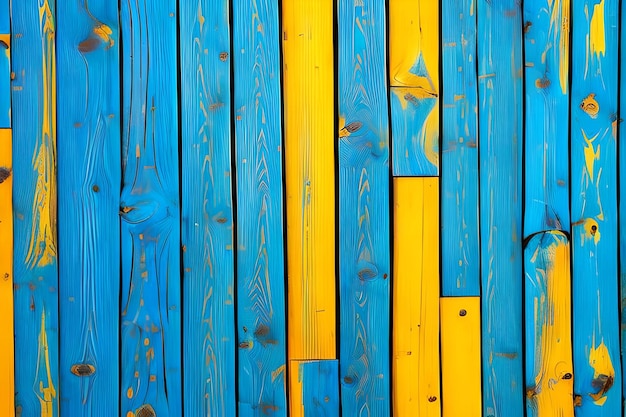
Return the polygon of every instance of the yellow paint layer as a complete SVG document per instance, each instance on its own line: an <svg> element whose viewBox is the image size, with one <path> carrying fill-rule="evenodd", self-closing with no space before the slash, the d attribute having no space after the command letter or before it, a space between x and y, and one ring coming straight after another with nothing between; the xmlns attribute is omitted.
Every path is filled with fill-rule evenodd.
<svg viewBox="0 0 626 417"><path fill-rule="evenodd" d="M589 358L589 364L594 370L594 383L593 385L598 387L598 392L592 393L589 394L596 405L603 406L607 399L606 394L613 384L615 376L615 371L607 348L603 341L596 347L595 337L594 336L593 347L590 351Z"/></svg>
<svg viewBox="0 0 626 417"><path fill-rule="evenodd" d="M554 239L548 247L538 248L530 260L534 263L539 256L543 257L545 269L539 268L525 272L527 276L539 290L533 300L534 310L534 321L526 325L534 326L536 344L534 348L535 368L535 385L527 388L527 396L533 407L536 416L573 416L573 376L571 330L571 298L570 251L569 244L562 240ZM555 235L559 232L551 232Z"/></svg>
<svg viewBox="0 0 626 417"><path fill-rule="evenodd" d="M406 178L394 178L394 207L395 219L394 228L395 244L394 248L393 357L392 398L395 417L431 417L440 416L439 332L439 209L438 178Z"/></svg>
<svg viewBox="0 0 626 417"><path fill-rule="evenodd" d="M305 415L303 401L303 385L300 373L300 365L301 361L291 361L289 369L290 379L289 389L290 397L290 416L295 417L304 417Z"/></svg>
<svg viewBox="0 0 626 417"><path fill-rule="evenodd" d="M570 0L553 0L550 23L550 33L553 38L553 43L559 46L557 50L559 67L559 79L562 93L566 94L568 90L569 66L569 60L570 26L569 21L570 17Z"/></svg>
<svg viewBox="0 0 626 417"><path fill-rule="evenodd" d="M12 137L10 129L0 129L0 272L0 381L5 381L0 384L0 416L12 416L14 412L14 340L13 317L13 229L12 206L12 186L13 182L12 161Z"/></svg>
<svg viewBox="0 0 626 417"><path fill-rule="evenodd" d="M41 319L41 327L38 342L38 360L37 379L36 383L37 387L37 395L40 403L41 417L51 417L59 414L56 400L57 392L53 382L51 371L46 323L45 318L47 313L43 309Z"/></svg>
<svg viewBox="0 0 626 417"><path fill-rule="evenodd" d="M431 0L389 0L389 39L390 85L395 86L420 87L431 93L438 94L439 75L439 2Z"/></svg>
<svg viewBox="0 0 626 417"><path fill-rule="evenodd" d="M480 340L481 334L480 311L480 297L447 297L440 300L441 322L441 351L442 373L443 417L481 417L482 413L481 392L481 361Z"/></svg>
<svg viewBox="0 0 626 417"><path fill-rule="evenodd" d="M285 148L287 212L288 294L289 300L288 319L288 351L290 359L334 359L336 350L335 333L335 258L334 145L335 138L334 123L333 25L333 0L285 0L283 4L284 100Z"/></svg>

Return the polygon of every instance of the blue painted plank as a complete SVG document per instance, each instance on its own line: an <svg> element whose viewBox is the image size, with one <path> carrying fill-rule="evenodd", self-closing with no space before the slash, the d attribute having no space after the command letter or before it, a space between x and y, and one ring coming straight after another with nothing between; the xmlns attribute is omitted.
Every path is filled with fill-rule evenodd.
<svg viewBox="0 0 626 417"><path fill-rule="evenodd" d="M309 361L290 361L290 373L294 374L291 379L290 390L292 397L290 415L293 417L318 417L335 416L339 415L340 401L339 396L338 373L338 368L339 364L337 360L313 360Z"/></svg>
<svg viewBox="0 0 626 417"><path fill-rule="evenodd" d="M2 34L0 31L0 128L11 128L11 94L10 90L11 86L11 43L9 34Z"/></svg>
<svg viewBox="0 0 626 417"><path fill-rule="evenodd" d="M479 128L480 188L480 217L481 251L483 386L483 409L485 417L520 417L524 414L522 354L522 234L521 226L522 208L522 70L521 7L518 0L506 0L498 2L479 0L478 5L478 47ZM500 39L508 39L504 44Z"/></svg>
<svg viewBox="0 0 626 417"><path fill-rule="evenodd" d="M443 118L441 161L441 243L443 256L441 260L442 268L442 296L480 296L480 286L479 215L478 210L479 199L478 168L478 136L476 52L476 3L472 0L443 0L441 8L442 20Z"/></svg>
<svg viewBox="0 0 626 417"><path fill-rule="evenodd" d="M10 0L0 0L0 34L6 34L10 33Z"/></svg>
<svg viewBox="0 0 626 417"><path fill-rule="evenodd" d="M237 278L238 343L239 347L238 376L238 416L286 416L286 330L283 239L282 142L281 121L279 5L277 0L260 0L256 2L240 0L233 2L234 93L237 182L237 243L238 247ZM227 71L227 65L221 65L223 71ZM225 233L225 243L231 237Z"/></svg>
<svg viewBox="0 0 626 417"><path fill-rule="evenodd" d="M59 415L58 267L56 229L57 220L56 175L56 70L54 34L55 30L54 4L47 1L27 2L15 1L12 10L13 33L12 42L12 64L16 77L12 84L13 130L13 161L14 187L14 289L15 361L20 367L15 376L16 414L26 416L46 415L54 417Z"/></svg>
<svg viewBox="0 0 626 417"><path fill-rule="evenodd" d="M231 186L230 71L229 5L227 0L180 2L180 34L182 125L182 162L184 167L182 181L182 227L184 250L184 345L185 385L184 400L185 414L192 415L236 416L235 351L234 287L233 220ZM253 49L243 52L253 54Z"/></svg>
<svg viewBox="0 0 626 417"><path fill-rule="evenodd" d="M182 408L180 262L180 221L179 206L177 88L176 1L150 2L134 2L129 0L121 3L121 22L123 45L123 75L122 190L120 203L122 258L121 339L121 416L133 412L137 415L179 416Z"/></svg>
<svg viewBox="0 0 626 417"><path fill-rule="evenodd" d="M388 277L390 273L389 208L389 133L387 98L385 0L368 0L361 2L339 0L338 6L339 149L339 244L340 348L340 362L342 413L346 415L357 415L364 409L377 416L390 415L390 380L389 359L390 317L390 287Z"/></svg>
<svg viewBox="0 0 626 417"><path fill-rule="evenodd" d="M548 3L544 0L530 0L524 2L525 39L525 134L525 199L524 236L547 230L566 230L569 223L569 159L567 155L569 139L569 18L570 0L563 0Z"/></svg>
<svg viewBox="0 0 626 417"><path fill-rule="evenodd" d="M619 237L620 259L619 263L620 267L620 304L621 354L623 359L626 352L626 197L626 181L624 180L626 169L626 131L623 125L623 116L626 112L626 82L622 81L626 79L626 39L626 7L621 7L620 44L621 71L619 75L621 81L620 86L619 97L620 115L618 123L621 123L619 133L618 178L620 178L619 183L618 195L622 196L619 200ZM622 397L626 399L626 361L622 360ZM626 414L626 401L623 400L622 411Z"/></svg>
<svg viewBox="0 0 626 417"><path fill-rule="evenodd" d="M59 274L63 277L59 285L61 333L63 345L60 352L61 416L108 416L119 407L119 287L120 253L119 186L121 179L120 142L120 103L118 13L117 5L106 0L85 2L58 2L57 52L58 62L58 136L59 253L64 254L59 260Z"/></svg>
<svg viewBox="0 0 626 417"><path fill-rule="evenodd" d="M617 0L574 0L572 22L574 28L572 39L571 135L571 222L573 267L574 373L574 393L578 404L576 417L620 415L622 407L618 308L617 217L617 160L616 137L617 124L618 4Z"/></svg>

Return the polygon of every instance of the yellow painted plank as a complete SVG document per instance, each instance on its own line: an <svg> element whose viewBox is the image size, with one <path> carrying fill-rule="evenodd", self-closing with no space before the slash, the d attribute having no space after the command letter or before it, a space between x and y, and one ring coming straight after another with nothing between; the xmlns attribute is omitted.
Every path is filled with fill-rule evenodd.
<svg viewBox="0 0 626 417"><path fill-rule="evenodd" d="M14 348L13 325L13 228L12 209L12 137L10 129L0 129L0 416L12 416L14 412Z"/></svg>
<svg viewBox="0 0 626 417"><path fill-rule="evenodd" d="M446 297L440 299L441 327L441 349L443 417L481 417L482 410L481 393L481 362L480 339L481 335L480 308L480 297Z"/></svg>
<svg viewBox="0 0 626 417"><path fill-rule="evenodd" d="M431 0L389 0L389 44L390 86L420 87L430 93L438 94L439 73L439 2Z"/></svg>
<svg viewBox="0 0 626 417"><path fill-rule="evenodd" d="M394 178L394 207L395 217L394 230L395 244L394 248L393 357L392 401L395 417L435 417L440 415L439 298L439 178Z"/></svg>
<svg viewBox="0 0 626 417"><path fill-rule="evenodd" d="M285 136L287 215L288 289L289 308L288 313L288 350L290 359L335 359L335 257L334 146L333 14L333 0L284 0L283 5L283 24Z"/></svg>

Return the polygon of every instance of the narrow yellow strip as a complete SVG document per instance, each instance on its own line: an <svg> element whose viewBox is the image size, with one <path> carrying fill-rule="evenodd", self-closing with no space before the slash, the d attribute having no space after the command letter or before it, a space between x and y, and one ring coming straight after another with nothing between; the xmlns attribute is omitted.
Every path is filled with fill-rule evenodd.
<svg viewBox="0 0 626 417"><path fill-rule="evenodd" d="M336 350L335 341L335 257L334 146L333 19L333 0L284 0L283 15L284 86L287 216L289 327L288 353L290 359L334 359Z"/></svg>
<svg viewBox="0 0 626 417"><path fill-rule="evenodd" d="M440 416L439 335L439 213L438 178L394 178L395 217L394 232L395 241L394 252L394 280L393 371L392 390L393 412L395 417L431 417Z"/></svg>
<svg viewBox="0 0 626 417"><path fill-rule="evenodd" d="M481 417L482 413L481 390L481 363L480 340L481 335L480 310L480 297L447 297L441 299L441 350L442 372L443 417Z"/></svg>

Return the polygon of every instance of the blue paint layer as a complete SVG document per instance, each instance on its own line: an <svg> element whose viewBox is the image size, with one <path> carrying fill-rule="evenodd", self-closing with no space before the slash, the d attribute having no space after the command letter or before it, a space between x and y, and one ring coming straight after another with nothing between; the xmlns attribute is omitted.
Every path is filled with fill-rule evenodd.
<svg viewBox="0 0 626 417"><path fill-rule="evenodd" d="M279 6L277 0L260 0L256 2L238 1L233 3L234 85L234 93L237 182L237 243L238 247L237 292L239 362L238 411L240 417L286 416L286 338L283 236L283 201L282 180L280 59ZM227 65L220 65L222 71L227 71ZM230 235L224 235L226 243ZM224 136L224 147L228 142Z"/></svg>
<svg viewBox="0 0 626 417"><path fill-rule="evenodd" d="M59 272L62 279L59 286L60 304L61 338L63 345L61 352L61 416L85 415L96 416L108 415L119 407L119 391L115 390L119 382L119 283L120 255L119 186L121 179L120 144L120 106L118 12L117 5L105 0L85 2L59 2L58 9L57 50L58 98L57 106L58 124L59 253L67 254L59 260ZM71 367L81 364L93 366L96 372L89 376L76 376ZM111 31L108 41L98 35L107 31Z"/></svg>
<svg viewBox="0 0 626 417"><path fill-rule="evenodd" d="M10 0L0 0L0 34L8 34L10 31ZM13 6L14 8L17 6Z"/></svg>
<svg viewBox="0 0 626 417"><path fill-rule="evenodd" d="M338 374L338 361L334 360L322 360L318 361L303 362L299 363L298 378L302 385L302 399L304 411L303 417L323 417L339 415L339 397Z"/></svg>
<svg viewBox="0 0 626 417"><path fill-rule="evenodd" d="M10 42L7 42L8 38L4 39L6 40L0 39L0 128L11 128L11 77Z"/></svg>
<svg viewBox="0 0 626 417"><path fill-rule="evenodd" d="M182 409L180 263L180 222L179 207L177 87L176 0L156 2L126 0L121 2L121 22L123 45L123 68L122 191L120 204L122 256L121 343L121 415L126 416L131 411L138 415L179 416Z"/></svg>
<svg viewBox="0 0 626 417"><path fill-rule="evenodd" d="M182 228L184 249L184 345L185 387L195 387L184 391L185 415L211 415L227 417L236 415L235 354L234 285L233 228L232 197L231 193L230 66L229 10L228 1L197 0L180 3L180 35L182 132L183 182ZM253 49L245 52L253 54Z"/></svg>
<svg viewBox="0 0 626 417"><path fill-rule="evenodd" d="M387 83L385 45L385 1L369 0L359 3L348 0L342 0L338 2L339 112L340 121L339 144L339 222L340 336L340 360L342 408L343 415L356 415L365 408L374 415L385 416L390 414L389 340L390 288L388 277L390 273L389 210L389 141L387 103Z"/></svg>
<svg viewBox="0 0 626 417"><path fill-rule="evenodd" d="M473 0L444 0L441 7L442 29L443 112L441 179L441 216L442 262L442 296L480 296L480 287L479 215L478 210L479 201L477 96L476 49L476 6Z"/></svg>
<svg viewBox="0 0 626 417"><path fill-rule="evenodd" d="M620 304L621 354L623 359L626 352L626 197L626 180L624 180L626 169L626 131L623 126L619 130L619 134L618 179L620 177L618 194L622 196L619 200L619 236L620 258ZM620 101L620 120L626 111L626 81L626 64L623 62L626 57L626 7L622 7L620 31L621 72L619 75L621 80L619 93ZM622 399L626 397L626 361L622 360ZM622 411L626 413L626 401L623 399Z"/></svg>
<svg viewBox="0 0 626 417"><path fill-rule="evenodd" d="M480 196L482 307L483 397L484 417L521 417L524 413L524 396L522 358L522 242L521 218L522 214L522 71L521 8L517 0L500 1L478 0L478 7L478 46L479 108ZM508 39L503 44L500 39Z"/></svg>
<svg viewBox="0 0 626 417"><path fill-rule="evenodd" d="M572 40L571 143L571 201L573 264L573 291L574 395L580 395L581 405L576 408L576 417L599 416L619 416L622 410L622 378L620 366L620 334L618 306L617 219L617 153L615 136L617 127L618 2L614 0L574 0L572 4L572 24L574 28ZM604 349L613 370L601 369L600 373L595 368L604 368L590 361L591 352ZM605 51L597 54L598 43L601 33Z"/></svg>

